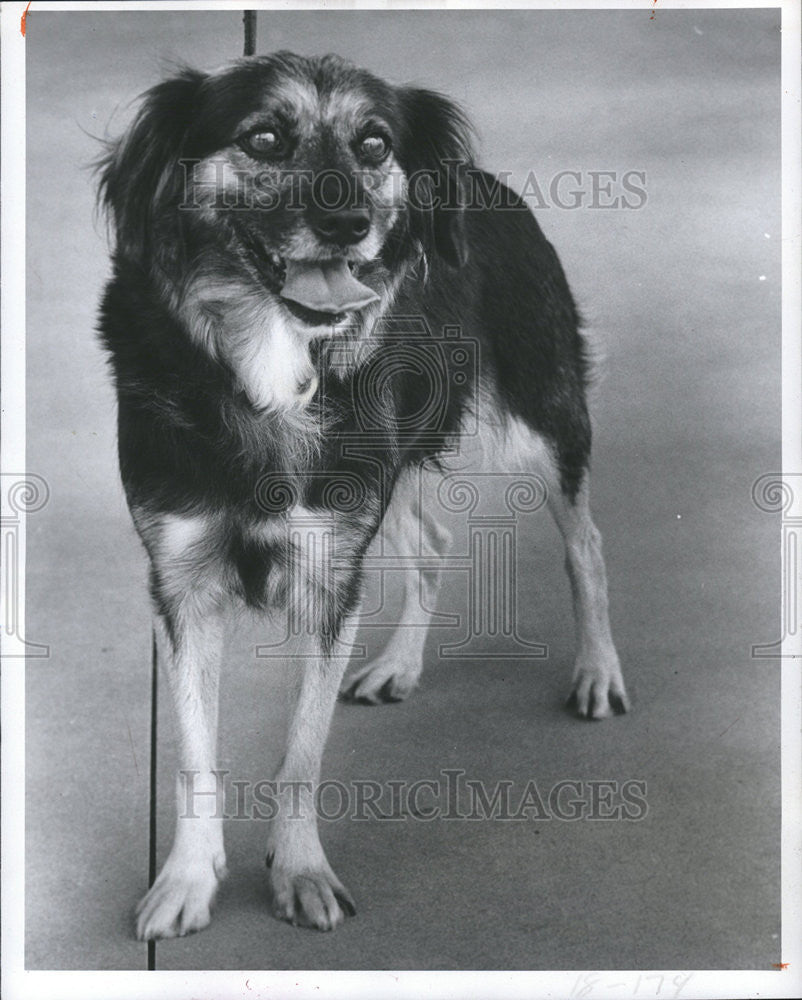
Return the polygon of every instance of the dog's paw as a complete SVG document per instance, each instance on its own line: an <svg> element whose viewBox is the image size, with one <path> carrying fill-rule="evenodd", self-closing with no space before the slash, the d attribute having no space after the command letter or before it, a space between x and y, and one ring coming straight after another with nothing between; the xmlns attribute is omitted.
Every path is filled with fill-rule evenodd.
<svg viewBox="0 0 802 1000"><path fill-rule="evenodd" d="M346 701L373 704L404 701L417 686L421 673L421 664L409 665L396 658L381 656L345 679L340 691L340 697Z"/></svg>
<svg viewBox="0 0 802 1000"><path fill-rule="evenodd" d="M574 674L573 689L566 706L573 710L581 717L594 720L601 720L614 714L619 715L629 711L630 706L619 664L615 656L598 666L578 663Z"/></svg>
<svg viewBox="0 0 802 1000"><path fill-rule="evenodd" d="M219 883L225 874L225 862L221 860L203 865L180 867L167 861L152 887L138 905L136 911L137 918L136 933L139 940L152 940L182 936L201 930L210 923L212 907Z"/></svg>
<svg viewBox="0 0 802 1000"><path fill-rule="evenodd" d="M307 927L324 931L332 930L342 922L346 916L355 916L356 909L353 899L348 891L328 867L297 872L273 866L269 856L267 863L270 868L270 886L273 912L276 917L298 926Z"/></svg>

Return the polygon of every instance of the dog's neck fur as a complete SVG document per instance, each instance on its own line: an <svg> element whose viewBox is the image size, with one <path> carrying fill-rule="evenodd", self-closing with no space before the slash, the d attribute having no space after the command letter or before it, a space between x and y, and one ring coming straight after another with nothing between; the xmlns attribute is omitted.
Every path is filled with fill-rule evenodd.
<svg viewBox="0 0 802 1000"><path fill-rule="evenodd" d="M260 410L289 410L305 405L307 393L316 376L309 352L309 343L288 320L285 312L273 298L246 281L228 279L214 273L197 273L184 289L177 311L191 338L211 356L226 363L254 407Z"/></svg>
<svg viewBox="0 0 802 1000"><path fill-rule="evenodd" d="M384 282L380 300L349 320L330 329L311 328L294 319L273 295L246 275L226 275L216 268L200 266L184 286L180 298L171 303L193 341L212 357L225 363L255 409L287 415L298 414L306 408L316 391L319 374L312 360L310 348L314 340L336 338L343 346L336 351L337 363L331 372L339 378L349 374L365 362L376 345L371 335L377 322L391 306L404 276L403 272Z"/></svg>

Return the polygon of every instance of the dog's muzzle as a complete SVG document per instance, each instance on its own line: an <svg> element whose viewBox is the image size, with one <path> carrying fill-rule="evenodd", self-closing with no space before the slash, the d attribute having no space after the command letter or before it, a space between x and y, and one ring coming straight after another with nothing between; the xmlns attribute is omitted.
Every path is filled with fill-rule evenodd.
<svg viewBox="0 0 802 1000"><path fill-rule="evenodd" d="M356 265L343 256L319 260L299 260L282 257L277 251L269 250L255 233L242 226L236 226L238 239L248 253L267 287L284 299L290 307L297 307L306 312L300 316L310 322L325 318L341 317L348 313L360 310L380 298L376 292L358 280L352 270Z"/></svg>

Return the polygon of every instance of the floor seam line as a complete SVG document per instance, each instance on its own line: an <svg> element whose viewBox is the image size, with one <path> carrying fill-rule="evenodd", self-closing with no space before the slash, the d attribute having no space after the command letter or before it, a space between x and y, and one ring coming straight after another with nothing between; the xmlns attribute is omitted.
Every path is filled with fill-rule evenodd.
<svg viewBox="0 0 802 1000"><path fill-rule="evenodd" d="M157 731L158 709L158 654L155 625L153 625L151 639L151 678L150 727L150 763L149 786L149 858L148 887L152 887L156 879L157 791ZM156 971L156 941L152 939L147 941L147 971Z"/></svg>

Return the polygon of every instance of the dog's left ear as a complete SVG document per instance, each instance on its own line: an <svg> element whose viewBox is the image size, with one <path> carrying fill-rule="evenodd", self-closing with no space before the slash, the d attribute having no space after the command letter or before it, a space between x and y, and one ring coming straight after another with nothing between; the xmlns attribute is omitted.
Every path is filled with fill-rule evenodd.
<svg viewBox="0 0 802 1000"><path fill-rule="evenodd" d="M411 220L413 232L426 248L430 246L455 268L464 265L467 259L467 242L464 216L467 198L467 172L473 164L470 123L460 108L447 98L433 91L407 87L400 92L405 129L403 166L408 176Z"/></svg>

